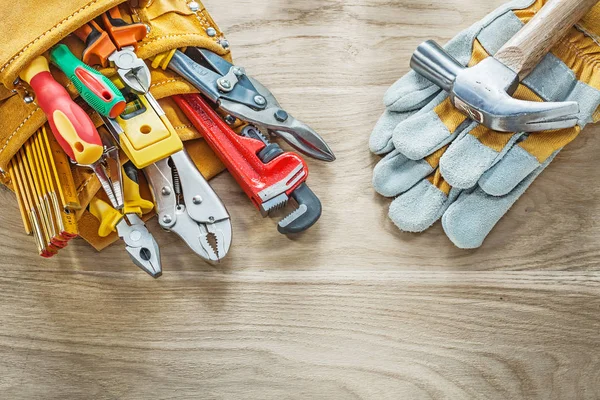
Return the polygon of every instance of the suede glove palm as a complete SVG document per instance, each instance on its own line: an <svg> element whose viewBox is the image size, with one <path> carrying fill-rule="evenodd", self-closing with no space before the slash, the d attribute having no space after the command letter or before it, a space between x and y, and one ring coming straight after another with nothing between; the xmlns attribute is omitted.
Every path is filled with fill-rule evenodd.
<svg viewBox="0 0 600 400"><path fill-rule="evenodd" d="M373 182L376 191L384 196L395 198L390 207L389 216L402 231L423 232L441 218L446 235L460 248L478 248L495 225L564 147L578 136L586 124L597 121L596 111L600 103L600 45L600 6L596 6L579 25L571 30L520 86L514 97L532 101L578 101L580 105L579 123L575 128L537 133L503 133L492 131L474 122L455 109L445 92L431 82L412 71L393 85L385 96L386 111L376 126L370 140L371 151L386 157L375 167ZM532 18L546 2L541 0L516 0L500 8L449 42L446 48L461 64L471 66L494 54Z"/></svg>

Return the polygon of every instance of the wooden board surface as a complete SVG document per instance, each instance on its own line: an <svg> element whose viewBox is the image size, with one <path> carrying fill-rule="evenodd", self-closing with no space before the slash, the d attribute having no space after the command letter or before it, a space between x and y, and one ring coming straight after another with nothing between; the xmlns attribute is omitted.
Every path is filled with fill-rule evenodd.
<svg viewBox="0 0 600 400"><path fill-rule="evenodd" d="M287 0L204 1L229 38L236 61L270 88L289 111L318 130L335 149L339 161L328 165L310 161L310 185L324 202L324 216L314 230L290 240L276 233L276 219L262 219L226 173L214 180L214 186L227 205L234 221L235 243L229 259L220 267L207 266L189 252L175 236L160 232L155 220L148 225L161 245L165 274L156 282L135 268L118 244L99 255L78 240L56 259L45 261L34 255L32 239L24 236L14 196L1 191L0 238L5 245L0 249L0 399L558 399L600 399L600 197L598 160L600 128L591 128L564 151L503 220L480 250L464 251L454 248L437 225L423 235L399 233L386 216L389 201L374 194L369 182L377 158L368 152L369 133L382 111L384 90L408 70L408 58L419 43L431 38L444 42L504 2L500 0L479 1Z"/></svg>

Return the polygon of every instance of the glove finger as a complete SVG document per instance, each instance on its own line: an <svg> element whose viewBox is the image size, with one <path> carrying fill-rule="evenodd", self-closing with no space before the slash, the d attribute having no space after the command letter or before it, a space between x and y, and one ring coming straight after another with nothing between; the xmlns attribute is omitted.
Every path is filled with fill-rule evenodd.
<svg viewBox="0 0 600 400"><path fill-rule="evenodd" d="M512 191L525 179L538 168L547 160L556 156L562 149L579 135L581 128L575 126L574 128L556 131L550 131L530 134L521 142L515 146L495 165L486 172L481 178L478 185L487 193L493 196L504 196Z"/></svg>
<svg viewBox="0 0 600 400"><path fill-rule="evenodd" d="M416 233L425 231L435 223L442 215L448 201L448 196L427 180L423 180L407 192L403 194L393 201L389 210L389 217L399 229L403 231Z"/></svg>
<svg viewBox="0 0 600 400"><path fill-rule="evenodd" d="M412 117L397 126L393 134L394 146L411 159L419 159L428 155L452 141L456 136L457 130L469 121L467 117L455 108L445 92L441 92L426 104L422 106L421 110ZM445 47L455 50L454 53L461 53L457 49L467 50L463 60L465 64L473 65L488 57L488 53L484 50L478 42L472 42L474 39L473 35L467 35L463 37L471 40L468 47L466 40L461 42L460 37L455 38Z"/></svg>
<svg viewBox="0 0 600 400"><path fill-rule="evenodd" d="M539 71L535 70L529 78L529 84L538 91L545 90L549 100L558 100L575 101L579 103L580 110L578 126L568 129L535 133L530 134L510 150L504 158L483 175L480 184L481 188L491 195L502 196L513 190L522 180L536 169L549 158L556 155L559 151L574 140L580 133L585 125L592 121L600 100L600 90L588 84L578 81L574 82L573 74L570 69L554 56L549 55L541 65L543 71L547 73L554 71L552 75L554 85L544 85L539 79L535 79ZM570 90L566 96L562 94L566 86L570 86ZM553 86L553 93L548 93L549 89L544 89L544 86ZM556 69L563 70L567 69L567 73L556 74ZM554 69L550 69L550 65L554 65Z"/></svg>
<svg viewBox="0 0 600 400"><path fill-rule="evenodd" d="M389 88L384 97L384 104L390 111L403 112L418 110L426 106L431 100L435 98L442 92L441 88L412 70L396 82ZM472 45L477 33L482 27L474 26L469 29L460 33L445 46L446 51L455 58L462 64L466 66L471 59Z"/></svg>
<svg viewBox="0 0 600 400"><path fill-rule="evenodd" d="M397 197L390 206L389 213L389 217L399 229L408 232L422 232L426 230L439 220L448 206L452 203L458 192L453 190L443 179L437 170L427 178L422 180L406 192Z"/></svg>
<svg viewBox="0 0 600 400"><path fill-rule="evenodd" d="M504 196L499 197L490 195L477 186L471 191L463 191L448 208L441 219L445 233L456 246L463 249L472 249L480 247L487 236L499 221L550 163L554 157L553 156L518 184L516 188Z"/></svg>
<svg viewBox="0 0 600 400"><path fill-rule="evenodd" d="M376 191L383 196L388 197L395 197L409 190L419 182L433 173L439 162L439 158L441 154L437 155L437 161L433 156L429 159L413 160L409 159L398 151L394 151L378 163L374 170L373 181L373 185Z"/></svg>
<svg viewBox="0 0 600 400"><path fill-rule="evenodd" d="M386 110L377 123L370 137L369 146L371 151L375 154L381 155L389 153L394 150L394 145L392 141L392 135L397 125L404 121L414 114L414 112L408 112L402 113Z"/></svg>
<svg viewBox="0 0 600 400"><path fill-rule="evenodd" d="M523 134L515 134L498 132L480 125L458 137L451 145L440 161L440 169L444 178L451 186L461 189L468 189L474 187L483 175L506 155ZM541 98L525 86L520 85L515 94L516 99L542 102Z"/></svg>
<svg viewBox="0 0 600 400"><path fill-rule="evenodd" d="M402 113L419 109L425 105L433 98L439 94L442 90L430 81L413 71L410 72L393 84L387 91L384 97L384 104L388 110Z"/></svg>
<svg viewBox="0 0 600 400"><path fill-rule="evenodd" d="M395 148L411 159L416 160L426 157L451 142L464 129L473 124L468 119L453 106L445 93L438 96L435 101L431 102L428 106L398 125L395 130L392 138Z"/></svg>
<svg viewBox="0 0 600 400"><path fill-rule="evenodd" d="M456 140L450 145L448 150L443 156L440 161L440 169L442 174L448 183L453 187L461 189L468 189L474 187L483 175L508 152L523 134L510 134L497 132L490 130L483 126L477 126L476 128Z"/></svg>

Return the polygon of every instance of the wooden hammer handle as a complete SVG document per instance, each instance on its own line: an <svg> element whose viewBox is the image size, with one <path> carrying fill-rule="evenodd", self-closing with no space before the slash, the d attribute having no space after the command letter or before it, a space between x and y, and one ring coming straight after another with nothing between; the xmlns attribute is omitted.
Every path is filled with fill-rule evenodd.
<svg viewBox="0 0 600 400"><path fill-rule="evenodd" d="M599 0L549 0L535 16L507 43L496 53L495 58L518 74L521 80L525 78L560 39L564 37L568 31L585 16Z"/></svg>

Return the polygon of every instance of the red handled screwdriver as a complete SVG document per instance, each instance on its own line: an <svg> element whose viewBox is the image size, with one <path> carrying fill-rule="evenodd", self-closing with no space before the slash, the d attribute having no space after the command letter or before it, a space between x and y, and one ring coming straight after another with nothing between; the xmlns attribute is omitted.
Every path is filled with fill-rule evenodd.
<svg viewBox="0 0 600 400"><path fill-rule="evenodd" d="M94 124L86 112L72 100L66 89L55 80L50 72L48 61L41 55L20 73L20 78L28 83L35 93L37 102L46 115L52 130L58 142L69 157L80 165L92 165L102 157L104 149L101 139Z"/></svg>

